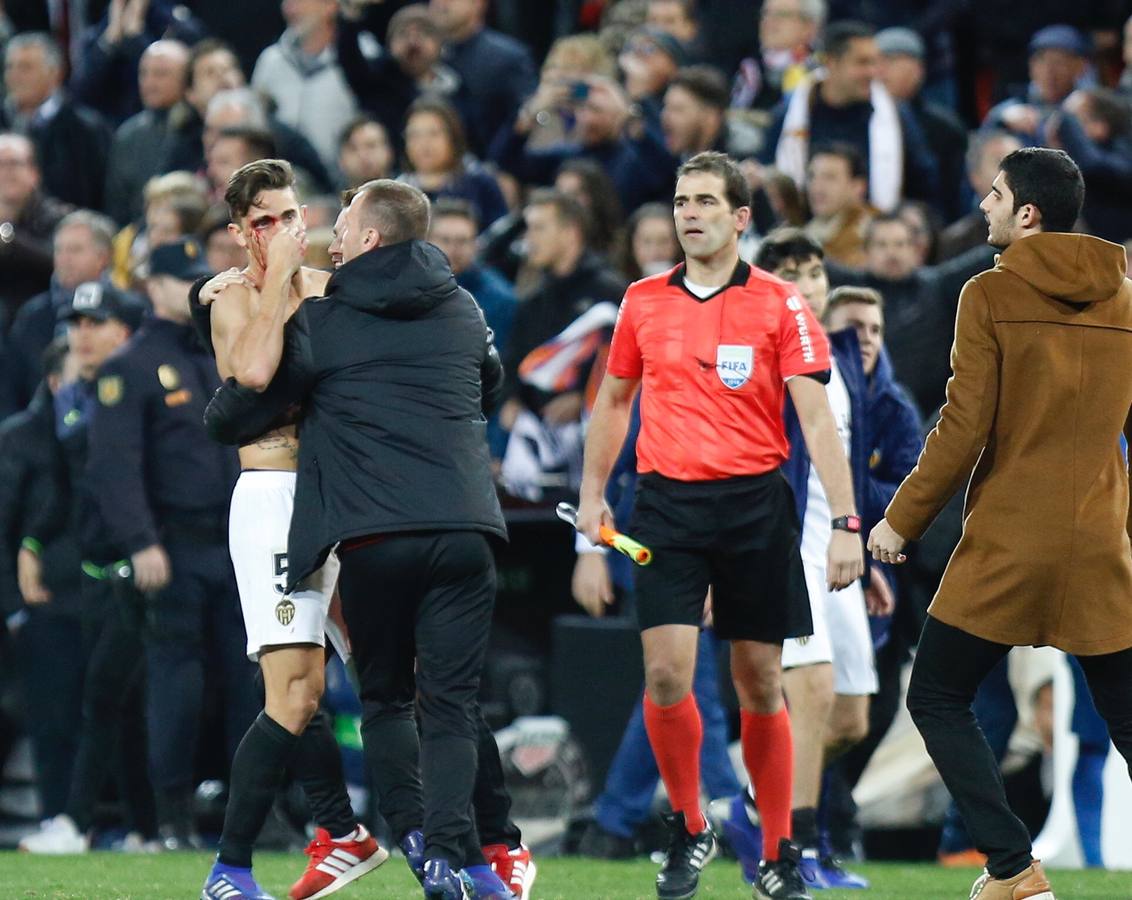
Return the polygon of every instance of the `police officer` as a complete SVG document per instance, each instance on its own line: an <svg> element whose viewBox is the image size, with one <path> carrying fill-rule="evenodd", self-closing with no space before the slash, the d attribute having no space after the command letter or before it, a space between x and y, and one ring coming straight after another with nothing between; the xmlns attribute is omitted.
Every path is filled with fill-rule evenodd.
<svg viewBox="0 0 1132 900"><path fill-rule="evenodd" d="M70 574L79 603L83 653L71 656L58 646L45 659L57 669L86 665L82 686L82 719L77 729L73 717L67 727L77 747L73 770L54 787L66 800L61 812L45 821L40 831L21 840L20 849L35 853L72 853L86 851L97 802L113 764L117 762L118 787L134 844L154 836L156 828L152 792L144 767L144 726L140 706L145 686L138 626L119 601L107 573L115 554L84 484L90 415L95 402L95 374L106 359L125 342L141 322L145 307L139 298L124 294L103 281L78 284L69 302L57 312L68 357L68 373L55 388L47 427L33 450L31 440L21 443L28 470L16 479L22 484L43 485L47 493L24 534L19 559L23 585L33 592L37 580L49 586ZM53 588L51 603L62 597Z"/></svg>
<svg viewBox="0 0 1132 900"><path fill-rule="evenodd" d="M159 831L168 849L194 843L191 812L194 763L201 726L205 666L222 681L224 730L229 761L238 741L258 711L251 670L244 654L245 637L227 546L227 503L237 472L236 454L211 442L200 423L205 405L218 384L214 363L198 342L191 327L188 296L192 280L207 272L199 244L185 238L152 251L145 285L154 313L124 350L107 361L99 373L90 436L89 485L110 539L129 564L134 585L146 597L146 621L143 634L148 675L147 713L150 774L157 792Z"/></svg>
<svg viewBox="0 0 1132 900"><path fill-rule="evenodd" d="M74 724L81 696L82 668L77 549L73 539L48 537L47 531L65 504L54 489L51 467L40 464L54 455L54 424L53 397L60 387L67 350L65 340L52 345L44 358L45 376L27 409L6 419L0 427L0 610L12 639L11 646L22 682L27 731L32 740L38 791L43 817L49 820L63 812L76 746Z"/></svg>

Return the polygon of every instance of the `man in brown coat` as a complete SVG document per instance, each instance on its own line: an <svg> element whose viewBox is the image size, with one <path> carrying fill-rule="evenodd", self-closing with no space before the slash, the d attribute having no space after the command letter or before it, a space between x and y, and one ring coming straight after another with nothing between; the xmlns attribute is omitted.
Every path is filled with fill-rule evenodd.
<svg viewBox="0 0 1132 900"><path fill-rule="evenodd" d="M979 900L1054 900L1052 891L1031 851L1029 832L1008 806L996 762L969 708L981 680L1014 645L1052 645L1077 656L1114 742L1126 759L1132 758L1132 554L1128 532L1129 480L1119 436L1132 434L1132 283L1126 277L1124 248L1090 236L1069 233L1083 202L1084 188L1079 168L1061 151L1028 147L1006 156L981 207L989 224L989 243L1004 249L995 267L968 281L960 297L946 407L920 458L871 535L869 546L877 560L900 563L905 542L919 538L954 492L970 477L962 536L934 600L920 642L908 695L908 708L988 867L970 896Z"/></svg>

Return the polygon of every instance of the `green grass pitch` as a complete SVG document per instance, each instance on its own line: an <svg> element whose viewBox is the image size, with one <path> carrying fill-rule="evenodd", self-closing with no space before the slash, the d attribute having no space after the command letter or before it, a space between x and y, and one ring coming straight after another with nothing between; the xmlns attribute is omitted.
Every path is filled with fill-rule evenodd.
<svg viewBox="0 0 1132 900"><path fill-rule="evenodd" d="M145 856L99 853L78 857L34 857L4 852L0 856L0 898L50 898L54 900L188 900L196 898L212 857L205 854L172 854ZM653 900L656 866L646 861L620 863L591 861L574 858L538 859L539 873L531 900ZM929 865L901 864L870 864L854 868L871 878L874 886L868 891L815 891L815 900L966 900L976 870L945 870ZM1058 900L1132 900L1132 872L1065 871L1050 873ZM421 898L420 890L400 858L393 858L377 871L335 895L343 900ZM285 900L287 889L303 868L305 859L296 855L260 854L256 860L256 874L264 888L281 900ZM750 898L751 889L740 881L737 863L719 858L705 870L698 898Z"/></svg>

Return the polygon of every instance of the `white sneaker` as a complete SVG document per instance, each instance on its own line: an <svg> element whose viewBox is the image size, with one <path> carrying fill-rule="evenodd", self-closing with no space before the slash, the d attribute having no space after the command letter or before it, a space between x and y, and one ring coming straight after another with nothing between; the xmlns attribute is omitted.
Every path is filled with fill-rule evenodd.
<svg viewBox="0 0 1132 900"><path fill-rule="evenodd" d="M45 820L41 825L40 831L23 838L18 845L20 851L38 854L49 854L56 855L85 853L89 851L89 839L79 832L73 820L65 814L61 814L51 819Z"/></svg>
<svg viewBox="0 0 1132 900"><path fill-rule="evenodd" d="M145 854L161 853L164 848L157 840L145 840L141 834L135 831L131 831L121 840L115 843L111 848L115 851L124 853Z"/></svg>

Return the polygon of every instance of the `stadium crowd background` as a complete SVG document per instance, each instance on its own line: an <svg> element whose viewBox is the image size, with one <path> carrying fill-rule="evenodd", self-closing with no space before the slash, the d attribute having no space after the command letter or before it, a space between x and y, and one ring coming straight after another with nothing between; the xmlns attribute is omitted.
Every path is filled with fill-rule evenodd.
<svg viewBox="0 0 1132 900"><path fill-rule="evenodd" d="M752 188L754 216L741 250L752 261L762 238L779 226L798 226L823 246L831 284L873 287L884 299L887 356L928 427L943 400L956 302L964 280L993 263L979 202L1005 154L1020 146L1063 147L1083 170L1088 193L1080 229L1132 247L1132 2L822 0L495 0L249 0L176 4L161 0L2 0L0 8L4 69L0 122L0 417L21 413L43 390L45 350L79 331L65 317L80 286L97 281L112 295L126 334L146 316L145 277L153 248L195 237L212 272L244 264L221 199L230 173L255 158L286 157L300 173L314 264L326 267L339 191L382 176L405 179L434 198L433 238L483 308L507 366L508 400L490 432L514 542L502 555L497 628L484 684L485 708L500 727L520 713L576 710L587 705L564 690L579 643L555 617L580 611L570 598L573 540L549 510L577 490L583 427L612 323L601 304L618 302L627 282L680 262L669 204L677 165L700 150L724 150L740 160ZM28 501L5 483L0 554L0 759L8 784L0 796L8 842L64 808L82 696L83 571L77 565L45 572L51 599L29 595L18 570ZM902 671L958 529L954 504L899 575L895 616L874 624L881 684L868 739L846 759L855 782L897 711ZM582 710L571 721L587 743L591 782L598 782L617 738ZM201 742L198 781L223 783L226 748ZM84 378L74 344L51 364L64 380ZM352 747L349 688L327 696L344 720L343 747ZM110 785L98 815L109 831L121 824ZM223 721L223 694L209 691L201 716ZM537 792L517 798L539 812ZM1032 682L1020 705L1034 705Z"/></svg>

